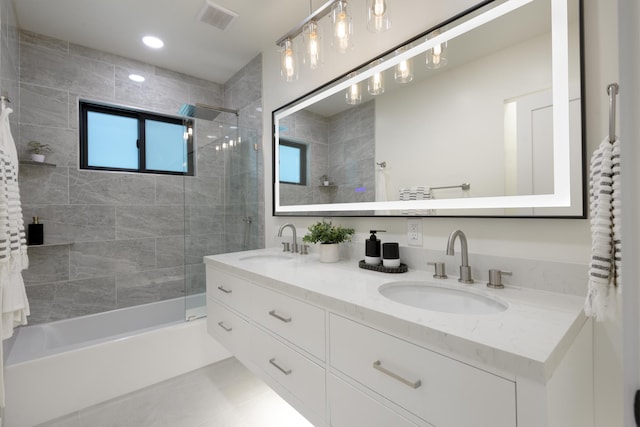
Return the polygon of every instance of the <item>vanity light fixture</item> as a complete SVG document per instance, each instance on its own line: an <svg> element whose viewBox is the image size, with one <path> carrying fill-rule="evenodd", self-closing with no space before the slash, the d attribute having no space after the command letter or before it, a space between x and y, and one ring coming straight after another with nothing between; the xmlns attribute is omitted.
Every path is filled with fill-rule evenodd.
<svg viewBox="0 0 640 427"><path fill-rule="evenodd" d="M159 49L163 47L164 46L164 42L160 39L154 36L144 36L142 39L143 43L147 46L154 49Z"/></svg>
<svg viewBox="0 0 640 427"><path fill-rule="evenodd" d="M287 39L282 47L281 54L281 75L283 79L287 82L291 82L298 79L298 66L297 62L296 53L293 47L293 43L291 39Z"/></svg>
<svg viewBox="0 0 640 427"><path fill-rule="evenodd" d="M394 78L396 82L401 84L411 82L413 79L413 58L402 59L395 67L394 72ZM403 48L397 50L397 53L401 53L407 50Z"/></svg>
<svg viewBox="0 0 640 427"><path fill-rule="evenodd" d="M347 52L352 45L353 28L352 19L348 13L346 0L339 0L333 3L331 10L333 33L333 46L341 53Z"/></svg>
<svg viewBox="0 0 640 427"><path fill-rule="evenodd" d="M386 31L391 28L391 21L389 17L387 0L368 0L367 15L367 28L371 31L377 33Z"/></svg>
<svg viewBox="0 0 640 427"><path fill-rule="evenodd" d="M445 56L445 51L447 46L447 42L446 42L435 45L433 48L427 50L426 55L426 64L427 68L432 69L437 69L443 67L447 64L447 59Z"/></svg>
<svg viewBox="0 0 640 427"><path fill-rule="evenodd" d="M379 95L384 93L385 89L384 80L384 76L383 72L378 72L369 77L368 82L367 89L368 87L368 93L372 95Z"/></svg>
<svg viewBox="0 0 640 427"><path fill-rule="evenodd" d="M353 83L349 88L346 93L346 100L347 104L353 105L357 105L361 102L362 98L361 92L359 87L359 83Z"/></svg>
<svg viewBox="0 0 640 427"><path fill-rule="evenodd" d="M303 33L303 41L305 48L304 62L308 65L310 69L314 70L319 67L321 60L322 41L321 36L320 28L316 20L311 20L304 26Z"/></svg>

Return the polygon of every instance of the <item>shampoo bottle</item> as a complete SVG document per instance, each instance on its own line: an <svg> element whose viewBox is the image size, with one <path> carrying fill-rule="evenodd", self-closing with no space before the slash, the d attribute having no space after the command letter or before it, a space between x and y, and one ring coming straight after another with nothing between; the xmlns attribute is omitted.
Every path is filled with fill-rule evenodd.
<svg viewBox="0 0 640 427"><path fill-rule="evenodd" d="M32 224L28 224L27 243L29 245L43 245L43 224L39 223L39 217L35 216Z"/></svg>

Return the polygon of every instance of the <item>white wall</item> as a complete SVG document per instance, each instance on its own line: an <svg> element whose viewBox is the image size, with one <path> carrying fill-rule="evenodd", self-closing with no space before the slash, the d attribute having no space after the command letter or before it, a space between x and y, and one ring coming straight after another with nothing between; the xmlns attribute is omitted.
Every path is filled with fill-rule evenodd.
<svg viewBox="0 0 640 427"><path fill-rule="evenodd" d="M422 31L475 2L440 0L436 1L406 0L392 2L394 27L388 33L370 34L364 28L364 0L353 0L348 3L353 12L357 46L350 54L342 56L326 48L327 58L323 67L312 74L307 70L302 71L298 82L289 85L281 81L279 75L279 57L276 48L263 51L264 152L266 164L271 164L271 112L305 93L359 65L374 56L401 43L405 39ZM423 248L444 251L448 234L458 227L466 232L470 252L510 257L559 261L588 264L591 243L588 220L521 219L425 218L423 222ZM585 0L585 35L587 152L589 156L608 131L608 99L605 89L607 84L618 80L616 28L617 24L615 3L608 0ZM621 321L595 325L596 419L600 427L622 425ZM357 233L355 240L358 245L365 239L370 228L386 229L385 240L395 240L406 246L406 219L388 218L335 218L334 222L354 227ZM302 236L307 226L317 218L272 217L272 195L270 185L265 185L266 246L275 246L277 226L286 222L294 223ZM271 171L265 167L265 183L272 183ZM292 17L292 27L304 17Z"/></svg>

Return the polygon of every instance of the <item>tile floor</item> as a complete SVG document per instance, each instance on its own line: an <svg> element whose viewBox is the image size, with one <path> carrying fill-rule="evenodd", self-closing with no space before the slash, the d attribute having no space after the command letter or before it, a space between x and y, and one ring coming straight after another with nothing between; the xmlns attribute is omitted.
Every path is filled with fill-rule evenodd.
<svg viewBox="0 0 640 427"><path fill-rule="evenodd" d="M256 377L233 357L197 370L43 424L37 427L251 427L312 427L312 425L284 401L263 382Z"/></svg>

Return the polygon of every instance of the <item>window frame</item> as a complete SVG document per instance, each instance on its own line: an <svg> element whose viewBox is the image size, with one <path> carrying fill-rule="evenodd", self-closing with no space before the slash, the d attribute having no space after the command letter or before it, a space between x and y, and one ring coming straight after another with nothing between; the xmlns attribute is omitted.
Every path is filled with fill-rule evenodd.
<svg viewBox="0 0 640 427"><path fill-rule="evenodd" d="M278 150L282 146L292 147L300 150L300 176L301 178L299 183L297 182L283 181L280 177L280 182L285 184L306 186L308 181L307 173L308 169L308 162L307 155L308 147L306 144L297 142L288 139L284 139L280 138L278 146Z"/></svg>
<svg viewBox="0 0 640 427"><path fill-rule="evenodd" d="M152 169L146 169L146 137L145 120L150 120L179 125L194 129L194 121L189 119L130 108L98 103L79 99L79 169L87 170L121 172L168 175L195 176L194 157L194 133L189 134L187 141L187 170L182 172ZM88 161L88 112L94 112L116 116L136 119L138 123L138 136L137 140L138 154L138 168L123 168L99 166L89 166Z"/></svg>

